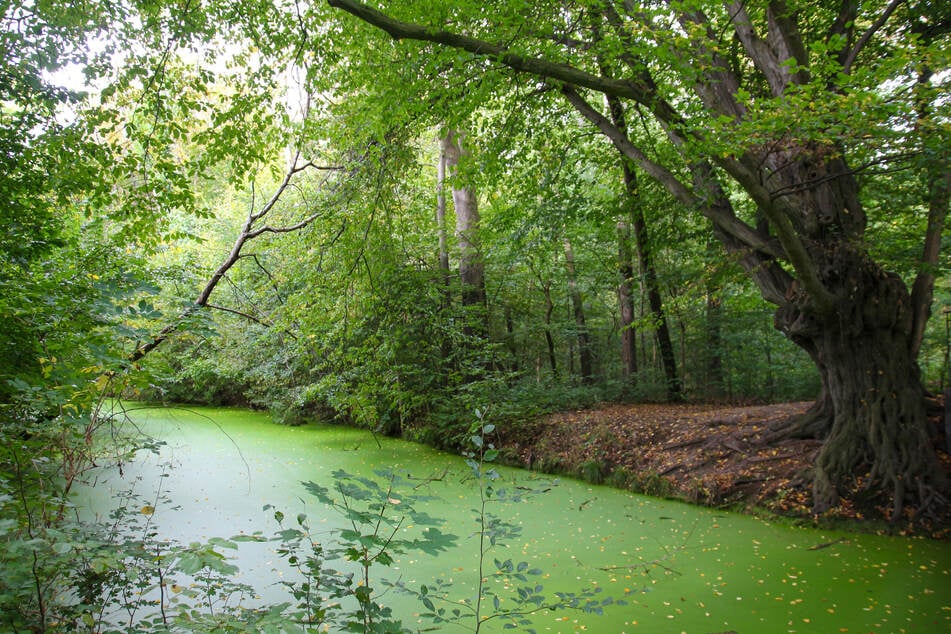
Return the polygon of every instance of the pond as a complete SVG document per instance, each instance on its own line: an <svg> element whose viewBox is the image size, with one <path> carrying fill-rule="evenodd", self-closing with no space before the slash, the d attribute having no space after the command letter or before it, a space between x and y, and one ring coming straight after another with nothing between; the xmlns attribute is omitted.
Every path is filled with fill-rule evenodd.
<svg viewBox="0 0 951 634"><path fill-rule="evenodd" d="M526 471L500 468L498 487L510 490L541 489L546 492L516 502L494 504L490 511L520 528L520 535L489 553L488 568L493 559L529 562L546 594L599 587L602 596L623 599L625 604L606 607L602 616L574 611L542 612L531 617L538 632L928 632L951 631L951 551L946 543L920 539L852 534L807 528L646 497L566 479L558 481ZM137 427L166 443L158 453L140 451L133 463L99 472L94 485L80 490L76 502L88 512L105 518L118 493L134 488L142 500L156 500L158 489L170 502L156 504L151 520L164 537L185 542L260 532L271 536L277 529L274 508L291 517L304 512L321 532L346 525L342 516L309 494L305 481L332 488L336 469L368 476L381 467L412 481L409 494L424 492L434 497L418 507L441 522L439 530L459 537L453 549L433 556L408 550L375 574L416 587L438 578L451 579L450 596L457 600L471 598L479 578L478 525L479 488L463 458L407 442L370 436L366 431L332 426L278 427L264 414L242 410L202 408L178 409L141 408L128 412ZM285 600L279 580L292 573L276 554L274 544L243 543L230 555L240 570L236 579L254 586L264 602ZM426 610L416 597L392 591L381 599L407 627L428 626L418 615ZM515 591L502 576L489 581L504 607L514 607ZM398 531L409 540L422 529L404 522Z"/></svg>

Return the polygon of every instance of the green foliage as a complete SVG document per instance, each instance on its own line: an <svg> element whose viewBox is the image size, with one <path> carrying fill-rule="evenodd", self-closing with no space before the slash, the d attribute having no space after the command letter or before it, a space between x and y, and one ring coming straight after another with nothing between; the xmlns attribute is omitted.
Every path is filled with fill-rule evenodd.
<svg viewBox="0 0 951 634"><path fill-rule="evenodd" d="M774 330L767 306L732 258L712 247L709 223L655 182L641 182L634 202L623 186L618 155L550 86L511 74L499 59L401 41L362 27L326 4L212 1L200 3L153 2L9 3L0 12L0 493L5 558L13 568L3 601L42 618L53 589L26 590L38 576L72 588L84 583L64 563L86 538L84 528L65 523L69 487L95 457L91 439L110 422L101 412L104 397L124 392L154 399L266 407L281 424L331 419L458 449L481 441L469 464L487 500L494 495L485 427L471 431L466 413L491 401L495 420L512 425L551 410L585 407L601 400L661 399L666 388L654 335L660 325L637 290L638 372L627 378L619 359L616 222L641 205L688 397L736 400L782 400L814 397L819 380L809 358ZM735 15L703 3L710 25L672 19L680 5L624 15L624 29L593 29L602 11L512 1L492 4L465 2L404 2L391 8L398 17L505 43L517 55L613 73L632 68L656 80L656 99L681 109L678 123L650 121L649 103L631 104L630 140L682 182L690 184L689 162L706 156L726 175L745 151L827 145L850 160L869 221L855 241L909 284L920 271L921 243L938 177L948 172L947 36L929 4L902 6L871 35L852 69L844 68L845 33L829 33L838 16L821 2L801 7L802 56L784 62L787 71L809 73L775 97L731 33ZM447 127L467 130L468 155L451 186L464 183L478 192L483 218L480 234L488 297L485 307L464 307L456 274L459 236L448 236L450 272L439 268L434 139ZM274 204L274 224L236 264L216 294L217 309L176 321L232 248L236 233L273 190L289 147L314 167ZM711 110L693 91L720 56L737 78L738 117ZM596 364L592 383L578 377L578 326L570 304L562 241L574 244L577 286ZM932 319L920 357L929 385L943 388L949 375L947 319ZM189 597L212 606L229 571L198 545L173 564L200 576L206 595ZM356 531L341 537L364 548L342 554L369 571L393 551L344 508ZM725 192L750 230L764 225L744 184L723 178ZM148 375L129 363L130 353L168 325L177 332L146 362ZM287 551L308 547L315 563L332 555L299 524ZM344 500L382 504L369 481L337 490ZM947 258L938 260L935 314L948 305ZM58 85L56 73L80 73L90 82L88 95ZM347 589L367 614L374 609L368 584ZM117 566L95 563L91 574L106 584ZM211 629L215 620L187 610L178 616ZM744 6L756 25L768 22L765 6ZM244 613L262 628L274 626L275 614ZM593 462L583 467L592 481L604 479L606 468ZM860 6L864 21L885 10L880 1ZM304 232L287 231L302 215L317 214ZM630 486L662 493L662 482L646 481ZM525 604L538 602L535 586L523 586ZM295 599L306 604L309 590L295 585ZM305 617L315 622L327 618L320 607ZM519 562L499 566L520 575Z"/></svg>
<svg viewBox="0 0 951 634"><path fill-rule="evenodd" d="M37 487L23 480L22 474L14 474L15 479L1 481L13 495L0 495L0 559L5 573L0 580L0 603L3 626L14 631L62 631L85 630L101 632L166 631L173 622L193 623L221 620L213 615L233 612L239 608L230 602L235 596L250 596L252 589L231 579L237 570L218 549L235 549L235 543L219 539L185 546L163 538L152 519L158 505L170 503L164 495L145 502L129 490L117 495L118 504L106 522L75 519L66 499L37 493ZM187 631L207 631L193 625Z"/></svg>
<svg viewBox="0 0 951 634"><path fill-rule="evenodd" d="M416 509L416 505L426 497L414 494L404 479L389 472L378 472L379 479L357 476L338 470L333 473L335 490L331 490L313 482L304 482L305 490L323 504L337 511L350 526L335 532L334 540L315 541L305 514L298 514L295 528L284 528L285 515L277 510L274 518L283 527L276 538L281 542L277 552L298 572L299 580L283 582L297 602L294 619L309 626L333 622L341 631L360 632L386 632L407 631L393 617L390 609L378 602L382 593L373 586L381 581L375 577L376 567L392 565L394 554L417 551L435 555L454 545L457 537L441 532L438 527L442 521ZM345 572L328 567L325 563L335 561L355 563L358 572ZM404 537L403 524L420 527L420 535L412 538Z"/></svg>
<svg viewBox="0 0 951 634"><path fill-rule="evenodd" d="M471 511L477 526L475 536L478 540L477 590L474 598L453 599L451 591L453 582L445 578L438 578L432 583L415 588L399 581L395 586L417 598L427 610L421 614L438 626L453 624L478 633L484 625L496 620L502 621L502 628L533 632L531 615L538 612L565 609L577 609L588 613L601 614L604 608L611 605L627 605L623 599L598 598L601 588L585 589L577 593L546 593L542 581L544 572L525 561L501 560L491 554L521 537L520 526L491 511L492 506L500 504L515 504L550 489L552 484L541 484L535 487L504 488L499 486L500 474L491 464L499 457L499 451L491 441L495 432L495 424L487 422L484 410L478 410L469 430L469 449L465 454L472 478L478 488L480 504ZM500 585L513 590L505 595L498 592L496 582L504 579L506 583Z"/></svg>

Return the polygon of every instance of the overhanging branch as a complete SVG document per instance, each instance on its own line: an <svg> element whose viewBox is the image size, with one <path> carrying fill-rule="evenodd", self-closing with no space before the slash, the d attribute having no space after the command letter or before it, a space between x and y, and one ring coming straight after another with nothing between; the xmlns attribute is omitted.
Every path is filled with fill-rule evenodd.
<svg viewBox="0 0 951 634"><path fill-rule="evenodd" d="M884 25L892 14L905 0L892 0L883 12L881 16L865 31L856 43L854 47L850 50L843 63L843 73L850 74L854 61L870 40L873 35Z"/></svg>
<svg viewBox="0 0 951 634"><path fill-rule="evenodd" d="M429 42L466 51L478 56L495 58L504 65L514 70L531 74L544 79L587 88L606 94L631 99L648 107L656 117L671 124L680 122L680 116L666 103L657 99L655 91L648 86L635 81L606 78L583 71L572 66L512 52L506 47L472 37L398 20L355 0L327 0L330 6L342 9L363 21L385 32L397 40L404 39Z"/></svg>
<svg viewBox="0 0 951 634"><path fill-rule="evenodd" d="M677 178L672 172L662 165L650 159L645 153L632 143L626 134L615 126L609 119L599 112L572 87L562 87L562 92L579 113L598 128L615 146L619 151L663 186L679 202L689 208L697 209L725 232L746 246L777 259L782 257L782 252L770 240L732 214L721 211L710 205Z"/></svg>
<svg viewBox="0 0 951 634"><path fill-rule="evenodd" d="M250 241L266 232L283 233L300 230L309 225L320 215L318 211L299 222L285 227L273 227L267 226L254 228L255 223L261 220L271 212L290 185L294 176L311 167L310 163L298 164L299 151L290 164L281 182L272 196L258 211L249 210L247 218L229 253L205 284L194 303L185 310L171 323L164 328L150 340L136 348L126 361L130 364L139 361L168 339L190 317L203 308L210 306L211 295L225 275L242 256L242 249ZM219 310L230 310L218 306ZM244 314L238 313L245 317L252 318Z"/></svg>
<svg viewBox="0 0 951 634"><path fill-rule="evenodd" d="M564 93L577 108L584 102L574 87L587 88L606 95L630 99L645 106L670 133L684 122L669 104L660 98L650 84L643 81L618 80L594 75L563 63L553 62L512 52L506 47L463 35L398 20L355 0L327 0L330 6L342 9L394 38L429 42L495 59L515 71L528 73L562 87ZM794 268L816 309L822 313L834 310L834 298L822 283L805 247L792 225L789 205L782 199L773 199L770 193L759 181L756 172L734 159L718 159L713 159L741 184L769 218L787 258ZM597 112L588 105L586 116L626 155L635 160L642 169L662 184L680 201L691 207L697 206L696 196L666 169L650 160L623 135L611 131L610 122L597 113L608 125L588 115ZM747 244L748 236L741 240Z"/></svg>

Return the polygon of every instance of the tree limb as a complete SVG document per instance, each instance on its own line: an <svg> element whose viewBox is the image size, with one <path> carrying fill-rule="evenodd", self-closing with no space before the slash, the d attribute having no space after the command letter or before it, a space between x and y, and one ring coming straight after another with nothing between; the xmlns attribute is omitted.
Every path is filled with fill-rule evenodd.
<svg viewBox="0 0 951 634"><path fill-rule="evenodd" d="M241 317L265 327L269 327L272 325L248 313L228 307L210 303L205 304L208 308L225 312Z"/></svg>
<svg viewBox="0 0 951 634"><path fill-rule="evenodd" d="M774 243L734 215L715 210L712 206L705 204L704 200L682 182L664 166L652 160L630 141L628 137L607 118L592 106L572 87L564 86L561 91L578 112L598 128L615 146L622 154L631 160L658 182L677 200L686 207L698 209L725 232L735 237L740 243L776 258L782 257L782 253Z"/></svg>
<svg viewBox="0 0 951 634"><path fill-rule="evenodd" d="M781 62L776 56L765 40L759 37L745 8L745 2L736 0L728 4L728 10L734 26L735 33L756 66L764 75L774 96L782 95L788 82L788 78L782 69Z"/></svg>
<svg viewBox="0 0 951 634"><path fill-rule="evenodd" d="M528 73L547 80L584 87L606 94L631 99L649 108L656 117L671 124L681 123L681 117L665 102L658 99L655 90L641 82L606 78L586 72L569 65L515 53L502 46L467 36L398 20L355 0L327 0L330 6L344 10L365 22L385 32L397 40L405 39L429 42L467 51L477 56L494 58L511 69Z"/></svg>
<svg viewBox="0 0 951 634"><path fill-rule="evenodd" d="M852 65L857 57L870 40L873 35L884 25L892 14L905 0L892 0L883 12L881 16L863 33L847 55L843 63L843 73L850 74Z"/></svg>
<svg viewBox="0 0 951 634"><path fill-rule="evenodd" d="M816 310L821 313L830 313L834 310L835 298L824 285L802 239L796 231L791 219L795 216L795 211L786 198L774 196L772 192L760 182L757 172L743 160L727 157L714 157L715 162L740 183L769 221L789 261L795 270L804 289L809 295Z"/></svg>
<svg viewBox="0 0 951 634"><path fill-rule="evenodd" d="M194 303L184 310L173 322L169 324L150 340L136 348L126 361L130 364L139 361L160 345L180 327L182 323L201 309L208 306L211 295L230 268L242 257L241 252L246 243L266 232L283 233L303 229L319 216L318 211L300 222L290 226L274 228L269 226L253 229L254 224L266 216L275 206L290 185L294 176L309 167L310 163L298 165L299 151L289 166L279 186L269 200L257 211L249 211L243 227L229 253L205 284Z"/></svg>

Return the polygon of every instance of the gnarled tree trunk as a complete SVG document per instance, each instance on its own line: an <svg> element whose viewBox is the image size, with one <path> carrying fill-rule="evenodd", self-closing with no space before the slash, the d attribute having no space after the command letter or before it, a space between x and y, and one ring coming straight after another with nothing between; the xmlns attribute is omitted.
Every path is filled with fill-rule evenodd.
<svg viewBox="0 0 951 634"><path fill-rule="evenodd" d="M798 282L792 282L775 315L775 326L810 355L820 373L823 388L813 410L787 430L791 434L825 439L815 464L814 505L818 513L836 504L840 495L850 488L891 491L892 519L897 519L907 501L925 509L937 500L942 475L927 430L923 390L914 345L914 308L907 287L898 275L885 271L870 258L863 241L865 219L855 183L843 161L824 148L803 148L789 154L766 157L790 189L807 182L811 185L790 197L798 214L790 215L815 267L816 276L829 294L828 303L820 302Z"/></svg>
<svg viewBox="0 0 951 634"><path fill-rule="evenodd" d="M814 501L817 512L837 503L844 486L885 489L893 491L893 513L897 514L906 500L928 501L931 497L940 474L927 431L922 387L917 365L909 350L910 320L908 294L902 281L869 265L854 270L855 291L865 299L822 320L792 304L777 311L776 323L791 339L809 352L820 371L824 388L815 408L792 431L798 434L822 437L825 441L815 463Z"/></svg>

